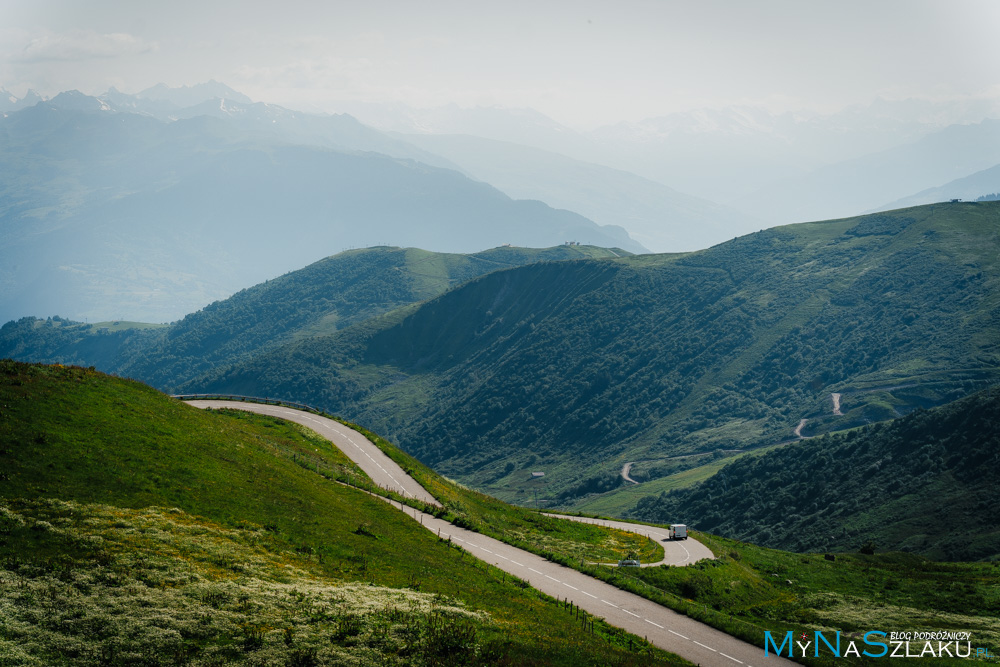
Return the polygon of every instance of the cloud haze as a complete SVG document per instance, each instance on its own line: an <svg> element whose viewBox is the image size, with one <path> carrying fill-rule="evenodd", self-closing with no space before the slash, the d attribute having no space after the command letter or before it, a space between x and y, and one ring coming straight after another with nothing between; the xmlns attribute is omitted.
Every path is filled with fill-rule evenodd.
<svg viewBox="0 0 1000 667"><path fill-rule="evenodd" d="M99 59L111 59L137 55L156 50L156 44L147 42L132 35L121 33L100 34L92 30L72 30L61 34L48 32L32 38L25 46L21 52L10 57L13 61L26 64L31 64Z"/></svg>
<svg viewBox="0 0 1000 667"><path fill-rule="evenodd" d="M215 78L264 101L336 112L338 101L399 101L422 107L446 104L534 107L564 122L583 126L653 116L689 108L740 103L764 104L775 110L807 108L829 110L882 97L947 97L981 95L1000 84L1000 42L992 33L1000 21L1000 3L982 0L803 3L791 0L756 2L535 2L513 1L502 5L434 0L427 2L200 2L140 3L104 0L82 3L65 0L44 0L0 8L0 84L20 95L28 86L50 95L70 87L97 94L112 85L132 93L159 82L184 86Z"/></svg>

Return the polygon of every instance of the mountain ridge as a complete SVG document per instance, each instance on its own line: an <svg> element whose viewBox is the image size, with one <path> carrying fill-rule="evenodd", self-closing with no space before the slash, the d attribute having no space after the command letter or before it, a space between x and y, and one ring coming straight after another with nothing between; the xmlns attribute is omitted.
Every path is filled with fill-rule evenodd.
<svg viewBox="0 0 1000 667"><path fill-rule="evenodd" d="M694 253L528 266L485 275L395 317L292 343L185 385L185 390L255 394L265 386L272 395L303 397L383 432L447 474L511 500L524 491L516 479L527 466L545 469L551 494L618 472L624 461L663 458L686 453L758 447L790 439L803 418L805 436L893 418L916 408L943 404L997 379L996 325L1000 322L997 203L939 205L773 229ZM832 414L830 393L841 393L841 414Z"/></svg>
<svg viewBox="0 0 1000 667"><path fill-rule="evenodd" d="M0 244L0 319L57 313L72 319L169 321L243 287L295 269L341 248L389 243L411 247L432 236L442 252L472 252L506 243L544 248L571 240L642 252L621 227L601 227L579 215L537 202L513 200L489 185L473 181L455 171L359 150L371 133L349 119L322 122L334 134L344 128L351 151L302 146L205 116L165 123L145 114L105 112L96 98L69 94L55 104L44 102L0 119L0 171L6 185L0 192L0 216L6 233ZM296 233L276 234L279 225ZM83 103L90 111L74 111Z"/></svg>
<svg viewBox="0 0 1000 667"><path fill-rule="evenodd" d="M591 257L628 255L624 250L564 245L546 249L502 247L468 255L435 253L413 248L371 248L343 252L287 274L243 290L226 299L208 305L169 326L146 329L130 328L118 331L59 318L44 320L29 317L6 323L0 330L0 354L30 361L79 364L140 379L169 391L218 365L233 362L292 339L329 333L398 308L431 298L464 281L490 271L537 261L562 261Z"/></svg>
<svg viewBox="0 0 1000 667"><path fill-rule="evenodd" d="M573 159L550 151L468 135L398 134L405 140L440 155L457 164L470 176L489 183L516 199L539 199L555 207L573 210L601 224L617 224L626 228L632 237L654 252L672 252L698 250L764 227L764 223L743 214L735 209L679 192L667 186L622 170Z"/></svg>

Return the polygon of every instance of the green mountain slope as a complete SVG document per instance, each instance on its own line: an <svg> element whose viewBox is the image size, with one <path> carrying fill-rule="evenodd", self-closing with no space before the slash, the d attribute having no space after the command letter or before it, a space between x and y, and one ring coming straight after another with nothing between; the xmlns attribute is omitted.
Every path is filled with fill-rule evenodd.
<svg viewBox="0 0 1000 667"><path fill-rule="evenodd" d="M1000 557L1000 498L996 495L1000 478L1000 392L991 389L932 410L920 410L894 421L794 443L760 457L748 457L728 465L717 474L694 487L642 498L630 515L647 520L687 522L708 531L769 546L798 551L856 550L869 543L878 549L913 551L939 560L970 560Z"/></svg>
<svg viewBox="0 0 1000 667"><path fill-rule="evenodd" d="M23 318L0 327L0 355L34 362L78 364L142 380L169 392L219 364L230 364L291 339L329 333L396 308L434 297L456 285L493 270L536 262L628 255L624 250L565 245L544 249L501 247L473 254L436 253L413 248L381 247L347 251L240 292L227 299L212 304L170 326L150 330L120 327L117 323L89 325L60 318Z"/></svg>
<svg viewBox="0 0 1000 667"><path fill-rule="evenodd" d="M137 383L77 368L41 367L2 361L0 367L0 656L6 664L83 665L115 664L604 665L676 664L675 660L598 621L595 635L586 634L572 613L439 540L382 501L319 476L310 466L318 460L332 473L353 466L324 440L287 422L231 411L208 413L192 409ZM809 627L832 633L864 631L890 623L916 631L971 630L973 645L998 650L997 563L936 563L910 554L795 554L698 533L718 557L693 566L605 572L602 577L760 645L765 629L777 634ZM450 507L470 521L560 551L572 531L594 528L509 507L449 483L381 441ZM824 658L806 664L833 664Z"/></svg>
<svg viewBox="0 0 1000 667"><path fill-rule="evenodd" d="M0 366L0 652L4 664L49 665L141 664L427 665L438 664L670 665L671 658L599 623L595 634L584 633L574 616L516 580L488 568L434 536L385 502L321 476L309 466L319 460L332 472L358 470L328 442L288 422L238 413L207 413L179 403L143 385L79 368L44 367L1 361Z"/></svg>
<svg viewBox="0 0 1000 667"><path fill-rule="evenodd" d="M855 218L778 227L694 253L527 266L484 276L394 318L290 344L187 385L192 390L277 395L324 406L385 434L440 471L507 499L526 501L532 492L522 484L528 469L547 472L542 497L594 491L630 460L659 460L680 454L751 448L789 440L802 419L808 419L801 433L810 435L897 417L914 409L943 404L996 380L1000 371L1000 206L992 203L927 206ZM832 394L839 394L841 415L834 412Z"/></svg>

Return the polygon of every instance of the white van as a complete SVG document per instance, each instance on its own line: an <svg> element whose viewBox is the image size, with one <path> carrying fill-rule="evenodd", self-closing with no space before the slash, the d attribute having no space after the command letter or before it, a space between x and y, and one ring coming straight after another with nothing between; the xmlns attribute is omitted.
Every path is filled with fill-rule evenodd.
<svg viewBox="0 0 1000 667"><path fill-rule="evenodd" d="M687 528L685 524L672 524L669 533L671 539L676 540L687 539Z"/></svg>

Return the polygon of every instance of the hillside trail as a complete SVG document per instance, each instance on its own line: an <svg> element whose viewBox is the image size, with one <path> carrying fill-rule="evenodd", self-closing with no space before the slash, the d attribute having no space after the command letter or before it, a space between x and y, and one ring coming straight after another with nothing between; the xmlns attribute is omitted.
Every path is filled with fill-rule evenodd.
<svg viewBox="0 0 1000 667"><path fill-rule="evenodd" d="M840 405L841 393L831 393L831 396L833 408L832 414L836 416L842 416Z"/></svg>
<svg viewBox="0 0 1000 667"><path fill-rule="evenodd" d="M630 477L630 471L635 462L628 462L623 465L621 472L621 477L627 482L633 484L639 484L639 482Z"/></svg>
<svg viewBox="0 0 1000 667"><path fill-rule="evenodd" d="M717 667L776 665L796 665L793 661L773 655L765 656L763 648L755 646L642 597L482 534L461 528L435 516L389 499L383 499L444 540L452 542L477 558L519 578L541 592L560 600L571 602L582 610L639 636L643 636L655 646L678 655L696 664ZM254 412L293 421L314 430L340 449L380 485L394 489L402 495L440 505L430 494L373 443L362 435L329 418L277 405L219 400L190 400L189 404L197 408L229 408Z"/></svg>
<svg viewBox="0 0 1000 667"><path fill-rule="evenodd" d="M637 485L643 483L629 476L633 466L639 463L661 462L703 457L713 454L713 452L699 452L699 453L680 455L661 458L645 459L627 462L624 464L620 474L625 481ZM728 449L726 450L717 450L727 454L735 454L742 453L747 450L739 449Z"/></svg>
<svg viewBox="0 0 1000 667"><path fill-rule="evenodd" d="M808 419L802 418L794 431L795 436L800 439L805 439L807 436L803 436L801 432L804 427L808 421Z"/></svg>

